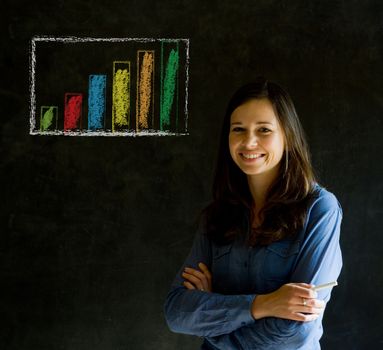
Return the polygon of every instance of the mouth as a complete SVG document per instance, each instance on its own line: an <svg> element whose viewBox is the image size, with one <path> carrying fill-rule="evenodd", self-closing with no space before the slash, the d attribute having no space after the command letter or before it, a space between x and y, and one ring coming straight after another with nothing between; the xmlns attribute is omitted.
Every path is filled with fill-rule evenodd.
<svg viewBox="0 0 383 350"><path fill-rule="evenodd" d="M257 153L239 153L240 157L247 161L252 161L265 157L265 154Z"/></svg>

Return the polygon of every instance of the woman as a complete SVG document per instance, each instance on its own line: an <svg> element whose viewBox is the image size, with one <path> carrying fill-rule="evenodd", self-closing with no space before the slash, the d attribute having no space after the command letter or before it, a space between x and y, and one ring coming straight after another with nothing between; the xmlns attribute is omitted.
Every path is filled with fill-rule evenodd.
<svg viewBox="0 0 383 350"><path fill-rule="evenodd" d="M324 308L330 297L331 289L315 292L312 286L334 281L338 278L342 265L339 237L342 212L336 197L318 184L315 180L303 131L291 99L282 86L259 77L255 82L244 86L237 91L230 101L224 118L213 190L213 202L204 210L199 229L190 253L174 281L165 303L165 316L171 331L205 337L201 349L271 349L275 350L320 349L319 340L322 334L322 321Z"/></svg>

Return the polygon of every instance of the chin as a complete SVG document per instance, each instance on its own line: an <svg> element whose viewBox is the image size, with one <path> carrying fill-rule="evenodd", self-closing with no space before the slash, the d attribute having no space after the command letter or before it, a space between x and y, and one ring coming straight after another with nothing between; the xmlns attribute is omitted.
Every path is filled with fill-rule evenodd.
<svg viewBox="0 0 383 350"><path fill-rule="evenodd" d="M263 171L242 171L248 176L255 176L260 175L266 173Z"/></svg>
<svg viewBox="0 0 383 350"><path fill-rule="evenodd" d="M266 171L262 169L251 169L243 167L240 167L240 170L245 174L250 176L251 175L259 175L263 173L267 172L267 169Z"/></svg>
<svg viewBox="0 0 383 350"><path fill-rule="evenodd" d="M278 172L278 167L275 166L270 168L268 166L266 169L263 167L253 168L241 166L240 168L243 173L248 176L261 176L259 175L265 176L263 175L269 176L273 178L273 177L277 176Z"/></svg>

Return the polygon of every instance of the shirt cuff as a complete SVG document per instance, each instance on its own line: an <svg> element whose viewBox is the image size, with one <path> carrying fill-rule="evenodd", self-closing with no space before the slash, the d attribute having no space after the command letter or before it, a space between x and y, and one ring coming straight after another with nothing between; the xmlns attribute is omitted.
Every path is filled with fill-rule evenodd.
<svg viewBox="0 0 383 350"><path fill-rule="evenodd" d="M228 314L228 318L231 322L235 322L238 328L249 325L254 323L255 321L251 313L251 309L253 301L256 295L233 295L228 301L227 307L229 311Z"/></svg>

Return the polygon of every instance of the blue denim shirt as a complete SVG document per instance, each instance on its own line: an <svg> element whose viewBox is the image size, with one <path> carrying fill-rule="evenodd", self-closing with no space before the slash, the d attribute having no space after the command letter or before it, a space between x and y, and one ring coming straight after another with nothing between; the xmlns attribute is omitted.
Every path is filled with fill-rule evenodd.
<svg viewBox="0 0 383 350"><path fill-rule="evenodd" d="M342 259L339 241L342 211L335 195L316 184L316 194L309 208L303 229L292 239L284 239L264 247L250 247L245 244L247 236L230 244L223 246L216 246L204 233L202 227L198 230L190 253L176 276L166 299L164 309L167 322L170 329L175 332L200 336L204 338L201 349L246 349L263 350L267 349L278 350L320 350L319 340L322 335L322 316L312 322L302 322L270 317L254 320L250 311L253 300L257 295L269 293L290 282L303 282L317 285L337 280L342 266ZM204 262L212 273L213 279L213 292L209 293L197 290L188 290L182 284L184 280L181 275L185 267L192 267L198 269L198 262ZM331 289L318 291L318 298L328 302L330 298Z"/></svg>

